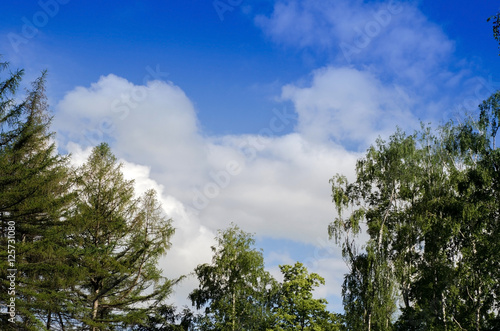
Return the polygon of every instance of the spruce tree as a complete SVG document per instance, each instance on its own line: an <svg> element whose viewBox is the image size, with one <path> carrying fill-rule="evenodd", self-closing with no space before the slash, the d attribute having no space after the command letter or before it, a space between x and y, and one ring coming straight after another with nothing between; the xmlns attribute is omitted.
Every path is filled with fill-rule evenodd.
<svg viewBox="0 0 500 331"><path fill-rule="evenodd" d="M16 97L23 74L23 70L18 70L0 82L0 228L0 303L5 310L5 305L11 305L7 308L11 314L1 314L1 330L39 330L51 327L55 319L62 320L62 311L65 305L63 293L59 291L61 284L70 278L65 265L66 250L64 240L59 234L64 226L64 217L63 212L71 197L68 193L69 184L67 170L67 159L57 154L53 139L53 133L49 132L50 119L45 94L45 71L34 83L22 101L16 102ZM8 69L8 63L0 63L0 73Z"/></svg>

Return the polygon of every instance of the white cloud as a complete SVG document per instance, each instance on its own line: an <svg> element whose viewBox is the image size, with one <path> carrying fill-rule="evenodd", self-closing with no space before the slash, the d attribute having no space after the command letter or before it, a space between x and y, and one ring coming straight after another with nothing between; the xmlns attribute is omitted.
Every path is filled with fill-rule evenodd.
<svg viewBox="0 0 500 331"><path fill-rule="evenodd" d="M461 103L460 97L465 89L463 85L470 76L470 63L454 58L455 43L445 34L440 26L430 21L418 8L418 4L392 0L379 2L356 0L358 1L342 0L337 1L317 0L277 0L270 14L256 16L255 23L271 40L288 48L301 50L319 59L326 58L329 65L339 68L347 65L363 72L370 73L386 85L398 86L401 92L410 96L411 104L406 104L424 121L444 118L439 115L456 103ZM425 114L416 109L426 109Z"/></svg>
<svg viewBox="0 0 500 331"><path fill-rule="evenodd" d="M404 96L394 86L386 86L369 72L348 68L341 68L327 67L314 72L310 86L304 87L298 87L294 85L288 85L283 88L282 98L293 102L299 115L298 124L298 132L309 139L316 141L323 141L332 138L339 142L365 146L374 142L378 135L386 135L395 131L397 125L408 127L415 127L416 122L406 104Z"/></svg>
<svg viewBox="0 0 500 331"><path fill-rule="evenodd" d="M284 238L315 245L318 237L326 237L326 229L334 213L328 180L336 172L347 173L352 177L355 160L359 156L330 141L312 141L300 132L279 136L274 135L282 125L291 123L290 114L275 113L268 128L261 130L266 136L250 135L215 137L203 137L198 130L196 115L190 101L179 88L170 83L150 83L146 86L136 86L122 78L111 75L101 79L87 88L79 87L68 93L58 105L54 124L61 138L60 146L66 146L66 150L72 153L74 162L81 164L90 154L90 143L80 133L101 128L101 135L111 141L112 150L124 164L123 170L126 177L135 179L137 190L156 189L167 214L173 218L176 230L171 249L161 263L166 275L172 278L191 273L197 264L210 261L215 230L225 228L234 221L245 231L269 238ZM131 108L127 116L120 118L118 112L113 112L113 102L123 95L130 95L136 91L144 91L144 97ZM173 297L178 304L187 304L186 296L196 285L196 279L190 277L184 281ZM195 189L209 202L203 208L197 208L193 201ZM108 119L108 126L101 125L104 119Z"/></svg>
<svg viewBox="0 0 500 331"><path fill-rule="evenodd" d="M417 121L410 111L409 96L405 90L394 84L377 78L373 70L329 66L311 72L310 82L288 84L282 88L281 100L292 103L294 112L274 111L268 125L256 134L219 136L206 136L200 132L194 107L181 89L172 83L154 81L142 86L133 84L125 79L112 75L102 77L89 87L79 87L69 92L57 106L54 124L60 138L60 146L73 153L74 162L82 162L90 150L87 146L97 144L102 138L110 141L113 152L123 161L126 178L135 178L138 191L155 188L168 215L173 218L176 230L171 251L160 263L166 274L172 278L191 273L197 264L210 261L212 245L216 229L224 229L233 221L244 230L265 238L291 240L323 249L328 225L336 214L331 200L329 179L336 173L343 173L353 180L355 163L362 153L356 151L373 142L377 135L389 135L401 122L410 127ZM339 284L345 269L343 261L328 248L328 254L315 256L309 262L311 272L317 272L327 279L327 287L318 291L318 295L331 296L338 299L340 292ZM178 305L187 304L186 297L196 285L196 279L189 277L173 297ZM282 135L283 127L296 125L292 133ZM277 272L275 264L272 271Z"/></svg>
<svg viewBox="0 0 500 331"><path fill-rule="evenodd" d="M330 50L339 53L340 57L349 62L359 60L371 62L383 60L386 65L393 65L401 70L401 64L415 63L419 61L427 66L433 65L449 55L453 49L453 44L445 35L437 25L429 22L415 5L394 0L379 2L373 2L342 0L337 1L317 0L291 1L277 1L274 6L273 11L269 16L257 15L255 19L256 25L262 29L267 36L277 43L300 48L310 48L320 52Z"/></svg>
<svg viewBox="0 0 500 331"><path fill-rule="evenodd" d="M344 261L338 257L322 258L318 260L318 266L315 268L308 267L308 271L317 273L325 279L325 286L321 286L315 289L314 296L317 298L328 298L329 308L331 311L340 312L343 310L341 292L344 275L348 273L348 269Z"/></svg>
<svg viewBox="0 0 500 331"><path fill-rule="evenodd" d="M255 21L257 25L262 28L267 35L277 43L301 47L318 47L322 49L330 48L336 45L339 35L344 34L348 31L348 26L357 21L362 21L364 17L360 17L359 11L353 10L359 6L359 1L354 1L350 4L346 1L325 1L310 0L306 1L276 1L272 14L268 17L261 15L256 16Z"/></svg>
<svg viewBox="0 0 500 331"><path fill-rule="evenodd" d="M75 167L79 167L85 163L92 152L92 147L83 147L77 143L71 141L66 144L66 149L71 156L70 161L71 165Z"/></svg>
<svg viewBox="0 0 500 331"><path fill-rule="evenodd" d="M311 143L298 134L290 134L285 136L270 138L252 158L244 158L241 162L242 170L238 175L230 177L230 182L200 213L200 218L213 227L223 221L235 221L248 231L275 238L286 238L313 244L318 236L324 236L334 210L331 201L329 179L337 172L352 174L355 161L357 156L332 143ZM238 144L238 138L234 137L234 142L225 141L229 146Z"/></svg>
<svg viewBox="0 0 500 331"><path fill-rule="evenodd" d="M57 106L53 124L61 140L60 146L64 146L69 142L76 142L83 146L96 145L104 140L111 140L115 155L131 162L148 165L156 178L163 178L162 183L167 183L164 188L167 194L182 196L182 187L195 185L203 175L206 156L205 146L198 132L197 118L192 104L180 88L168 82L152 81L145 86L133 84L122 78L112 75L100 77L98 82L92 84L89 88L79 87L67 93Z"/></svg>

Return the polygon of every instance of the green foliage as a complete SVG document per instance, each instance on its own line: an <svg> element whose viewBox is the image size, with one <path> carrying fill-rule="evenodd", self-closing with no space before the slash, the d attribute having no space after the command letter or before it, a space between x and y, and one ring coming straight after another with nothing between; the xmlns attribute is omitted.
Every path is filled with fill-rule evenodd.
<svg viewBox="0 0 500 331"><path fill-rule="evenodd" d="M9 322L10 315L2 314L0 324L1 330L36 330L88 328L112 330L115 326L126 327L141 323L170 292L175 281L165 280L156 266L159 258L170 246L169 240L173 232L171 221L164 217L154 191L148 191L139 200L133 197L132 182L124 180L118 165L108 146L104 144L95 148L88 162L73 174L67 163L68 159L57 154L49 128L50 122L45 95L45 73L32 84L32 88L19 103L15 97L23 73L20 69L0 82L0 219L1 232L0 243L3 248L0 252L0 303L4 307L15 297L15 317ZM15 294L7 277L8 269L15 269ZM9 67L6 63L0 63L0 73ZM8 251L15 250L15 260Z"/></svg>
<svg viewBox="0 0 500 331"><path fill-rule="evenodd" d="M325 284L324 278L315 273L309 274L306 267L302 263L298 262L293 266L287 265L279 266L284 278L280 291L280 298L278 303L274 310L274 314L277 321L277 325L276 330L313 330L317 331L330 330L340 330L340 325L338 316L327 311L326 307L327 301L324 299L317 299L313 298L313 292L314 288Z"/></svg>
<svg viewBox="0 0 500 331"><path fill-rule="evenodd" d="M499 49L500 47L500 12L499 12L494 15L488 18L487 21L492 21L493 27L493 35L496 41L497 40L499 43Z"/></svg>
<svg viewBox="0 0 500 331"><path fill-rule="evenodd" d="M87 162L76 171L75 189L77 193L69 222L72 226L69 236L69 245L74 251L74 265L79 271L79 276L71 290L76 294L73 304L77 307L74 316L76 323L98 329L109 329L116 326L124 326L144 323L148 316L167 296L176 280L168 280L161 276L161 271L157 267L158 260L170 246L169 240L174 231L169 220L163 214L154 190L147 191L140 199L134 198L133 182L125 180L121 171L121 164L118 164L108 145L102 144L94 148Z"/></svg>
<svg viewBox="0 0 500 331"><path fill-rule="evenodd" d="M358 161L356 171L356 182L350 183L339 174L332 179L332 197L339 215L329 227L330 237L342 246L343 255L350 269L344 280L343 293L346 326L351 330L402 330L453 329L486 330L498 323L498 301L500 248L495 236L499 236L500 156L495 141L499 125L499 94L495 93L479 106L480 113L477 121L455 126L450 124L439 129L437 133L426 127L410 136L398 131L386 142L380 140L366 152L366 157ZM357 245L360 229L366 229L369 239L362 248ZM400 302L400 313L396 319L396 301Z"/></svg>
<svg viewBox="0 0 500 331"><path fill-rule="evenodd" d="M261 252L252 248L254 241L251 235L240 230L237 226L233 226L224 231L219 231L216 241L218 245L211 247L214 254L211 264L204 264L196 266L195 273L200 283L199 288L194 290L189 296L197 310L206 305L205 317L201 322L203 330L265 330L267 326L272 302L272 292L276 282L264 268L264 261Z"/></svg>
<svg viewBox="0 0 500 331"><path fill-rule="evenodd" d="M0 225L2 229L0 239L0 304L5 305L11 297L15 297L16 311L15 324L7 321L10 316L3 313L0 321L2 330L16 329L39 330L51 327L52 323L61 320L67 307L65 303L65 293L59 290L74 276L65 263L68 250L61 233L65 226L65 209L70 201L67 159L57 155L49 130L50 120L48 114L44 88L45 84L45 72L34 82L23 101L16 102L15 94L21 81L23 70L17 70L0 83ZM18 269L15 273L15 295L9 295L10 283L7 279L7 269ZM9 245L15 252L15 261L7 255ZM0 73L8 68L8 63L0 63ZM12 229L15 238L8 237L8 229Z"/></svg>
<svg viewBox="0 0 500 331"><path fill-rule="evenodd" d="M479 138L480 137L484 138L485 143L489 144L491 141L491 149L494 150L496 149L496 138L500 124L500 91L498 91L484 101L479 105L480 115L478 125L480 132ZM476 139L478 138L476 135Z"/></svg>
<svg viewBox="0 0 500 331"><path fill-rule="evenodd" d="M216 246L212 247L214 254L211 264L201 264L194 270L201 285L190 294L190 298L197 310L205 306L205 313L197 318L195 323L200 330L314 330L318 331L339 330L341 325L340 317L327 311L325 299L313 299L313 289L324 284L324 279L315 273L309 274L306 268L298 262L293 266L285 265L280 267L284 277L284 283L278 284L264 269L262 253L252 248L254 241L251 236L234 225L224 231L219 231Z"/></svg>
<svg viewBox="0 0 500 331"><path fill-rule="evenodd" d="M176 306L160 305L155 310L148 318L146 322L134 328L135 331L184 331L193 330L197 318L189 308L185 307L184 308L181 313L176 313Z"/></svg>

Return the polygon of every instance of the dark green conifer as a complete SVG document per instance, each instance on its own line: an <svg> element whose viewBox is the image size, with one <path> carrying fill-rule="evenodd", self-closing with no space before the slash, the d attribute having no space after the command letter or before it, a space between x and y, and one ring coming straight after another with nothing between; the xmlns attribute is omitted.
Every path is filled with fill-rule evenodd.
<svg viewBox="0 0 500 331"><path fill-rule="evenodd" d="M17 102L16 95L23 73L21 69L0 81L0 223L2 228L0 239L0 302L3 306L15 297L15 318L2 314L1 330L18 329L37 330L47 328L63 319L64 295L60 289L66 278L71 278L65 262L66 250L63 237L59 235L64 227L64 211L70 199L67 165L67 159L57 154L53 139L53 135L49 130L50 121L45 94L45 72L33 83L25 98ZM15 277L15 295L10 295L11 282L7 280L7 274ZM8 69L8 63L1 63L0 73Z"/></svg>

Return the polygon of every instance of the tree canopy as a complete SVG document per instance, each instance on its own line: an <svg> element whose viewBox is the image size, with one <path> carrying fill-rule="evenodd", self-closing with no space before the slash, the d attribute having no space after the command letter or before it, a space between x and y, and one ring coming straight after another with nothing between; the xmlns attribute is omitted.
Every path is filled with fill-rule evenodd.
<svg viewBox="0 0 500 331"><path fill-rule="evenodd" d="M324 298L317 299L313 297L313 292L316 287L326 284L324 278L315 273L309 273L306 267L302 263L298 262L293 265L285 265L279 266L284 278L279 291L279 301L274 309L276 316L276 330L340 330L340 318L335 314L329 313L326 307L327 302Z"/></svg>
<svg viewBox="0 0 500 331"><path fill-rule="evenodd" d="M77 194L69 221L72 227L68 245L74 249L74 256L80 276L73 289L77 295L78 312L76 316L79 322L97 329L118 325L131 325L142 322L150 311L170 294L175 281L165 280L157 266L159 257L165 254L170 245L170 239L174 232L171 222L163 213L154 190L150 190L138 199L134 197L133 181L124 180L121 168L107 144L101 144L94 148L87 162L76 171L75 188ZM148 302L148 307L142 307L136 304Z"/></svg>
<svg viewBox="0 0 500 331"><path fill-rule="evenodd" d="M498 327L498 294L500 252L497 239L499 228L499 174L500 154L495 143L499 117L497 92L479 106L479 115L476 120L457 125L449 124L436 131L424 126L412 135L397 131L387 142L379 139L356 164L356 181L350 183L345 176L337 175L332 178L332 197L339 215L329 227L330 236L342 246L343 255L350 269L344 280L343 296L347 329L366 330L417 330L433 328L448 330L489 330ZM369 238L361 248L357 237L365 228Z"/></svg>
<svg viewBox="0 0 500 331"><path fill-rule="evenodd" d="M270 302L268 285L272 291L274 280L268 272L264 270L264 260L261 252L253 248L254 240L251 235L243 231L238 227L234 225L223 231L219 231L216 241L218 245L211 247L214 254L211 264L201 264L196 267L195 273L200 283L199 288L190 293L190 298L198 310L206 305L206 316L204 328L208 330L232 330L265 329L266 320Z"/></svg>
<svg viewBox="0 0 500 331"><path fill-rule="evenodd" d="M165 254L170 247L170 239L174 232L171 221L166 218L154 191L147 191L140 199L134 196L133 182L124 180L121 169L107 144L96 146L86 164L75 170L68 165L68 156L58 155L50 128L50 119L45 94L45 72L34 82L24 98L16 95L23 75L23 70L17 70L0 81L0 226L1 230L0 243L3 248L0 252L0 303L7 311L1 315L0 330L45 330L79 328L106 329L117 327L130 327L143 322L154 309L165 301L178 279L166 280L157 265L159 257ZM7 63L0 63L0 74L9 68Z"/></svg>
<svg viewBox="0 0 500 331"><path fill-rule="evenodd" d="M44 89L46 75L45 71L34 83L24 98L16 95L24 72L18 69L0 82L0 226L2 230L0 237L0 244L2 248L0 255L0 302L12 305L8 309L13 314L1 314L2 330L23 328L29 330L37 330L51 324L52 315L61 316L62 307L56 304L63 296L58 287L65 283L67 278L71 278L71 272L66 269L64 257L68 254L63 238L59 235L65 225L63 220L72 196L69 192L70 183L67 167L67 159L57 154L52 138L53 134L49 131L50 117L48 113ZM8 63L0 63L0 73L4 73L8 67ZM13 326L12 321L18 321L19 326Z"/></svg>

